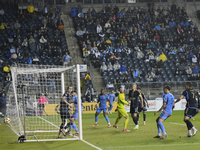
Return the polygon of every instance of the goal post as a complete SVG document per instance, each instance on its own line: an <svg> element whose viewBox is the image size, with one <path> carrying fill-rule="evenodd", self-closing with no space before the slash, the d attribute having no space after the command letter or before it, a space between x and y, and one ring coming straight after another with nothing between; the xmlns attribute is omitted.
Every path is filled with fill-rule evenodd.
<svg viewBox="0 0 200 150"><path fill-rule="evenodd" d="M81 101L80 78L80 74L79 65L66 67L62 66L53 66L47 65L43 66L39 65L19 65L15 67L11 67L12 81L8 89L7 98L7 106L6 117L10 118L11 122L7 125L19 136L25 136L26 141L46 141L69 140L82 140L82 118ZM75 121L75 124L78 130L72 128L70 134L63 136L62 134L62 138L58 138L59 129L62 122L60 115L60 102L67 86L68 88L69 86L73 88L73 91L77 91L78 107L78 112L75 106L71 110L72 114L78 113L78 117L78 122ZM77 131L79 134L75 134ZM66 132L70 129L68 128Z"/></svg>

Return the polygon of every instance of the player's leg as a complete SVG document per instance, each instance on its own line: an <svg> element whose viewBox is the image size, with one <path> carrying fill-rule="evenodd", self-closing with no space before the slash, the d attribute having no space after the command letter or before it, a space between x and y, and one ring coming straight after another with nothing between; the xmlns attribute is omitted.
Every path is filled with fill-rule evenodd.
<svg viewBox="0 0 200 150"><path fill-rule="evenodd" d="M160 138L161 136L161 129L159 123L158 125L159 118L159 116L156 120L158 131L157 137L156 135L154 138Z"/></svg>
<svg viewBox="0 0 200 150"><path fill-rule="evenodd" d="M114 125L113 126L113 127L118 128L117 123L118 125L118 123L122 117L121 113L122 112L118 111L118 116L116 120Z"/></svg>
<svg viewBox="0 0 200 150"><path fill-rule="evenodd" d="M64 136L65 135L65 131L63 131L64 126L65 124L66 116L66 112L60 112L60 114L62 122L60 126L58 138L61 138L61 133L62 131Z"/></svg>
<svg viewBox="0 0 200 150"><path fill-rule="evenodd" d="M43 111L45 114L45 115L49 116L48 115L45 110L45 105L43 103Z"/></svg>
<svg viewBox="0 0 200 150"><path fill-rule="evenodd" d="M158 124L163 134L163 136L159 137L162 139L166 137L167 137L167 132L166 134L165 128L163 124L163 120L164 122L170 115L165 114L164 110L160 115L159 117Z"/></svg>
<svg viewBox="0 0 200 150"><path fill-rule="evenodd" d="M93 127L98 125L98 116L100 112L101 114L102 109L100 108L98 108L95 114L95 125L94 123Z"/></svg>
<svg viewBox="0 0 200 150"><path fill-rule="evenodd" d="M78 135L79 134L78 131L77 127L75 123L76 120L78 120L78 113L74 112L73 116L74 120L73 124L71 125L68 132L70 133L71 129L73 128L75 131L75 135Z"/></svg>
<svg viewBox="0 0 200 150"><path fill-rule="evenodd" d="M137 124L139 124L139 120L140 112L138 110L137 117Z"/></svg>
<svg viewBox="0 0 200 150"><path fill-rule="evenodd" d="M144 112L147 112L143 110L143 125L147 124L146 123L146 113Z"/></svg>
<svg viewBox="0 0 200 150"><path fill-rule="evenodd" d="M107 115L107 108L104 108L103 110L103 114L108 124L108 127L112 127L111 126L109 119Z"/></svg>
<svg viewBox="0 0 200 150"><path fill-rule="evenodd" d="M111 105L108 110L108 113L113 114L111 113L113 106L113 105Z"/></svg>
<svg viewBox="0 0 200 150"><path fill-rule="evenodd" d="M199 112L195 109L186 108L185 111L184 122L186 123L188 130L188 135L187 133L186 137L191 137L192 135L191 128L193 131L193 136L195 136L198 131L193 125L190 121L190 118L195 116L195 115Z"/></svg>
<svg viewBox="0 0 200 150"><path fill-rule="evenodd" d="M137 121L138 121L137 116L138 111L138 107L134 107L136 108L133 108L131 116L132 116L133 121L135 124L134 130L137 130L139 127Z"/></svg>

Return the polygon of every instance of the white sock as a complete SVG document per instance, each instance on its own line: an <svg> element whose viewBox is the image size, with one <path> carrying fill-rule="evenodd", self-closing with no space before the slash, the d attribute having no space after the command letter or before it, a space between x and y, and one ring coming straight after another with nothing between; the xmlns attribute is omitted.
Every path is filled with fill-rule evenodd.
<svg viewBox="0 0 200 150"><path fill-rule="evenodd" d="M188 134L191 135L192 134L190 129L189 131L188 129Z"/></svg>
<svg viewBox="0 0 200 150"><path fill-rule="evenodd" d="M138 127L138 125L135 126Z"/></svg>
<svg viewBox="0 0 200 150"><path fill-rule="evenodd" d="M165 133L167 132L163 133L165 135L168 133Z"/></svg>
<svg viewBox="0 0 200 150"><path fill-rule="evenodd" d="M193 125L192 129L195 130L196 129Z"/></svg>
<svg viewBox="0 0 200 150"><path fill-rule="evenodd" d="M110 124L109 122L108 124Z"/></svg>
<svg viewBox="0 0 200 150"><path fill-rule="evenodd" d="M158 136L161 136L161 133L158 133Z"/></svg>

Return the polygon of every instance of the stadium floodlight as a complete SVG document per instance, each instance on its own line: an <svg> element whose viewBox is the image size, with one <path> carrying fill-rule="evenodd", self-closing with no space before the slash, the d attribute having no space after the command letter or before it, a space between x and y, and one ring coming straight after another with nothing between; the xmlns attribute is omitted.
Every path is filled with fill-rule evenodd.
<svg viewBox="0 0 200 150"><path fill-rule="evenodd" d="M19 137L18 142L25 141L45 141L68 140L82 140L82 126L81 103L80 78L80 74L79 65L66 67L62 66L38 65L19 65L16 67L11 67L12 80L12 84L10 84L7 95L7 106L6 117L11 119L8 125L12 130ZM65 87L72 86L74 91L77 91L78 103L78 122L74 122L77 126L79 134L76 136L73 128L70 133L58 139L58 134L60 127L61 123L60 110L59 112L60 103L62 96L65 92ZM72 108L70 112L77 111L75 108ZM44 101L40 101L42 98Z"/></svg>

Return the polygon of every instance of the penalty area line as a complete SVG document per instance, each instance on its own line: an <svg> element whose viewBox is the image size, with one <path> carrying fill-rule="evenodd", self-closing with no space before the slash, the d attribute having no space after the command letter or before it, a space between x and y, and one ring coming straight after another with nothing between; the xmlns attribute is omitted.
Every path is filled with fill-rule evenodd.
<svg viewBox="0 0 200 150"><path fill-rule="evenodd" d="M109 147L105 147L105 149L114 149L119 148L117 149L121 148L119 149L124 148L135 148L150 147L164 147L177 146L181 146L179 145L183 146L186 145L184 146L190 145L194 145L192 144L199 145L200 143L187 143L185 144L170 144L166 145L168 144L164 145L148 145L134 146L123 146Z"/></svg>
<svg viewBox="0 0 200 150"><path fill-rule="evenodd" d="M88 142L84 140L82 140L83 142L94 148L98 150L102 150L102 149Z"/></svg>
<svg viewBox="0 0 200 150"><path fill-rule="evenodd" d="M184 124L176 123L172 122L169 122L172 124L184 126L187 126Z"/></svg>

